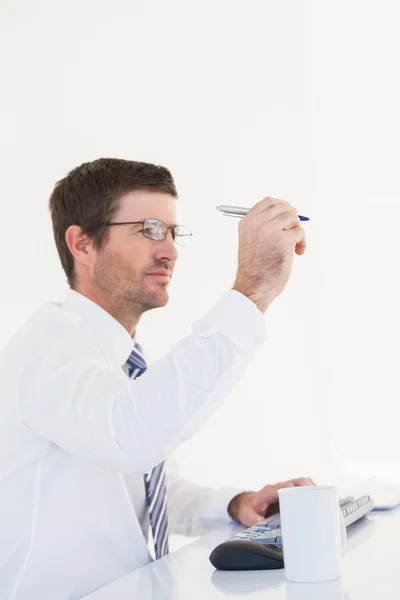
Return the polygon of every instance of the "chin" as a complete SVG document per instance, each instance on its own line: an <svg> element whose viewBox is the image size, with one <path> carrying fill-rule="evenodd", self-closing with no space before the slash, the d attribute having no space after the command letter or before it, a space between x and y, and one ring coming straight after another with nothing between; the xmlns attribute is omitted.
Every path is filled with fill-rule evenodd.
<svg viewBox="0 0 400 600"><path fill-rule="evenodd" d="M169 300L169 296L167 291L163 291L165 292L159 293L154 295L152 299L152 308L156 308L165 306L168 302Z"/></svg>
<svg viewBox="0 0 400 600"><path fill-rule="evenodd" d="M141 292L139 296L142 306L147 308L144 310L150 310L156 308L165 306L169 300L169 295L168 290L166 285L162 285L152 286L148 285L146 288L142 288Z"/></svg>
<svg viewBox="0 0 400 600"><path fill-rule="evenodd" d="M168 303L169 299L169 296L167 292L162 296L164 297L160 298L160 302L159 306L164 306Z"/></svg>

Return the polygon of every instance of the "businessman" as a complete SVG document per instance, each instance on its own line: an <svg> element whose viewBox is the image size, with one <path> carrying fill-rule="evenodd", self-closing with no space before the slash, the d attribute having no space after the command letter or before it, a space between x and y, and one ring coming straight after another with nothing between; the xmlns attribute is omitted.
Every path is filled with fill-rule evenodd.
<svg viewBox="0 0 400 600"><path fill-rule="evenodd" d="M177 258L176 246L188 244L192 232L176 222L176 187L168 169L150 164L116 159L100 159L77 167L56 185L49 202L56 245L70 287L62 303L50 302L41 307L12 339L2 353L0 365L0 586L4 596L19 600L27 598L77 599L168 553L168 532L193 530L201 524L233 519L247 526L260 521L270 506L277 502L277 488L314 483L306 478L269 485L258 491L217 490L191 485L165 472L165 459L203 424L239 380L254 353L264 341L264 313L288 283L294 255L305 253L305 236L295 209L282 200L264 198L239 223L239 246L237 276L233 286L193 328L190 335L176 344L164 358L147 368L142 347L135 334L142 313L167 304L168 288Z"/></svg>

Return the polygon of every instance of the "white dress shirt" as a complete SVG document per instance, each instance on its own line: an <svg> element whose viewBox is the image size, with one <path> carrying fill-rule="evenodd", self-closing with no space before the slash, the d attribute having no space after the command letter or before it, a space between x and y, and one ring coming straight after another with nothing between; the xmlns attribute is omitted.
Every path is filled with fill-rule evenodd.
<svg viewBox="0 0 400 600"><path fill-rule="evenodd" d="M141 377L133 381L128 378L124 366L133 348L133 340L125 328L106 311L79 293L69 290L63 303L47 303L38 310L8 344L0 356L0 598L19 600L32 599L75 600L148 563L151 559L147 543L148 521L143 475L195 433L228 394L243 373L252 355L265 339L264 318L253 302L232 289L199 321L193 325L193 332L174 346L166 356L149 367ZM171 475L167 481L170 531L195 532L198 525L228 518L227 504L237 491L232 489L215 490L198 487Z"/></svg>

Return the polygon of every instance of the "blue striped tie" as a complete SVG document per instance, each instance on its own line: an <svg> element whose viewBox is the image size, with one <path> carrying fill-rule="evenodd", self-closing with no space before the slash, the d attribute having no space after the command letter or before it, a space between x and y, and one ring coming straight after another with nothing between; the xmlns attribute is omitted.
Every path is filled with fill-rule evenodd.
<svg viewBox="0 0 400 600"><path fill-rule="evenodd" d="M167 505L164 462L161 462L145 475L145 486L147 498L150 523L153 537L156 560L169 553L168 538L168 528ZM142 354L142 349L140 345L135 343L134 348L127 362L129 377L134 379L142 375L146 370L147 366Z"/></svg>

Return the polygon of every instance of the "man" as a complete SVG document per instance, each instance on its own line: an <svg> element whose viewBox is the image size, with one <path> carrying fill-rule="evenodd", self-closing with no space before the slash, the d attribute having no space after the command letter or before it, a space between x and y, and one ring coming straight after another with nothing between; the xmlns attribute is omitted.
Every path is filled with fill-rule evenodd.
<svg viewBox="0 0 400 600"><path fill-rule="evenodd" d="M176 190L171 174L165 168L143 163L113 159L102 159L77 167L56 185L49 202L56 244L70 287L63 303L47 303L34 314L3 351L0 368L0 588L7 598L76 599L150 562L151 556L158 558L168 553L168 531L202 521L210 523L219 518L233 519L248 526L261 520L269 506L277 501L278 487L313 484L305 478L268 486L257 492L234 493L230 490L214 490L191 486L175 477L166 482L164 459L181 443L190 437L229 393L264 338L263 313L284 288L290 275L294 252L304 254L305 237L295 209L284 201L267 198L258 203L239 224L239 251L237 277L233 287L204 318L193 325L193 333L173 347L166 356L148 369L135 333L141 314L168 303L168 287L177 258L176 244L187 244L191 232L176 223Z"/></svg>

